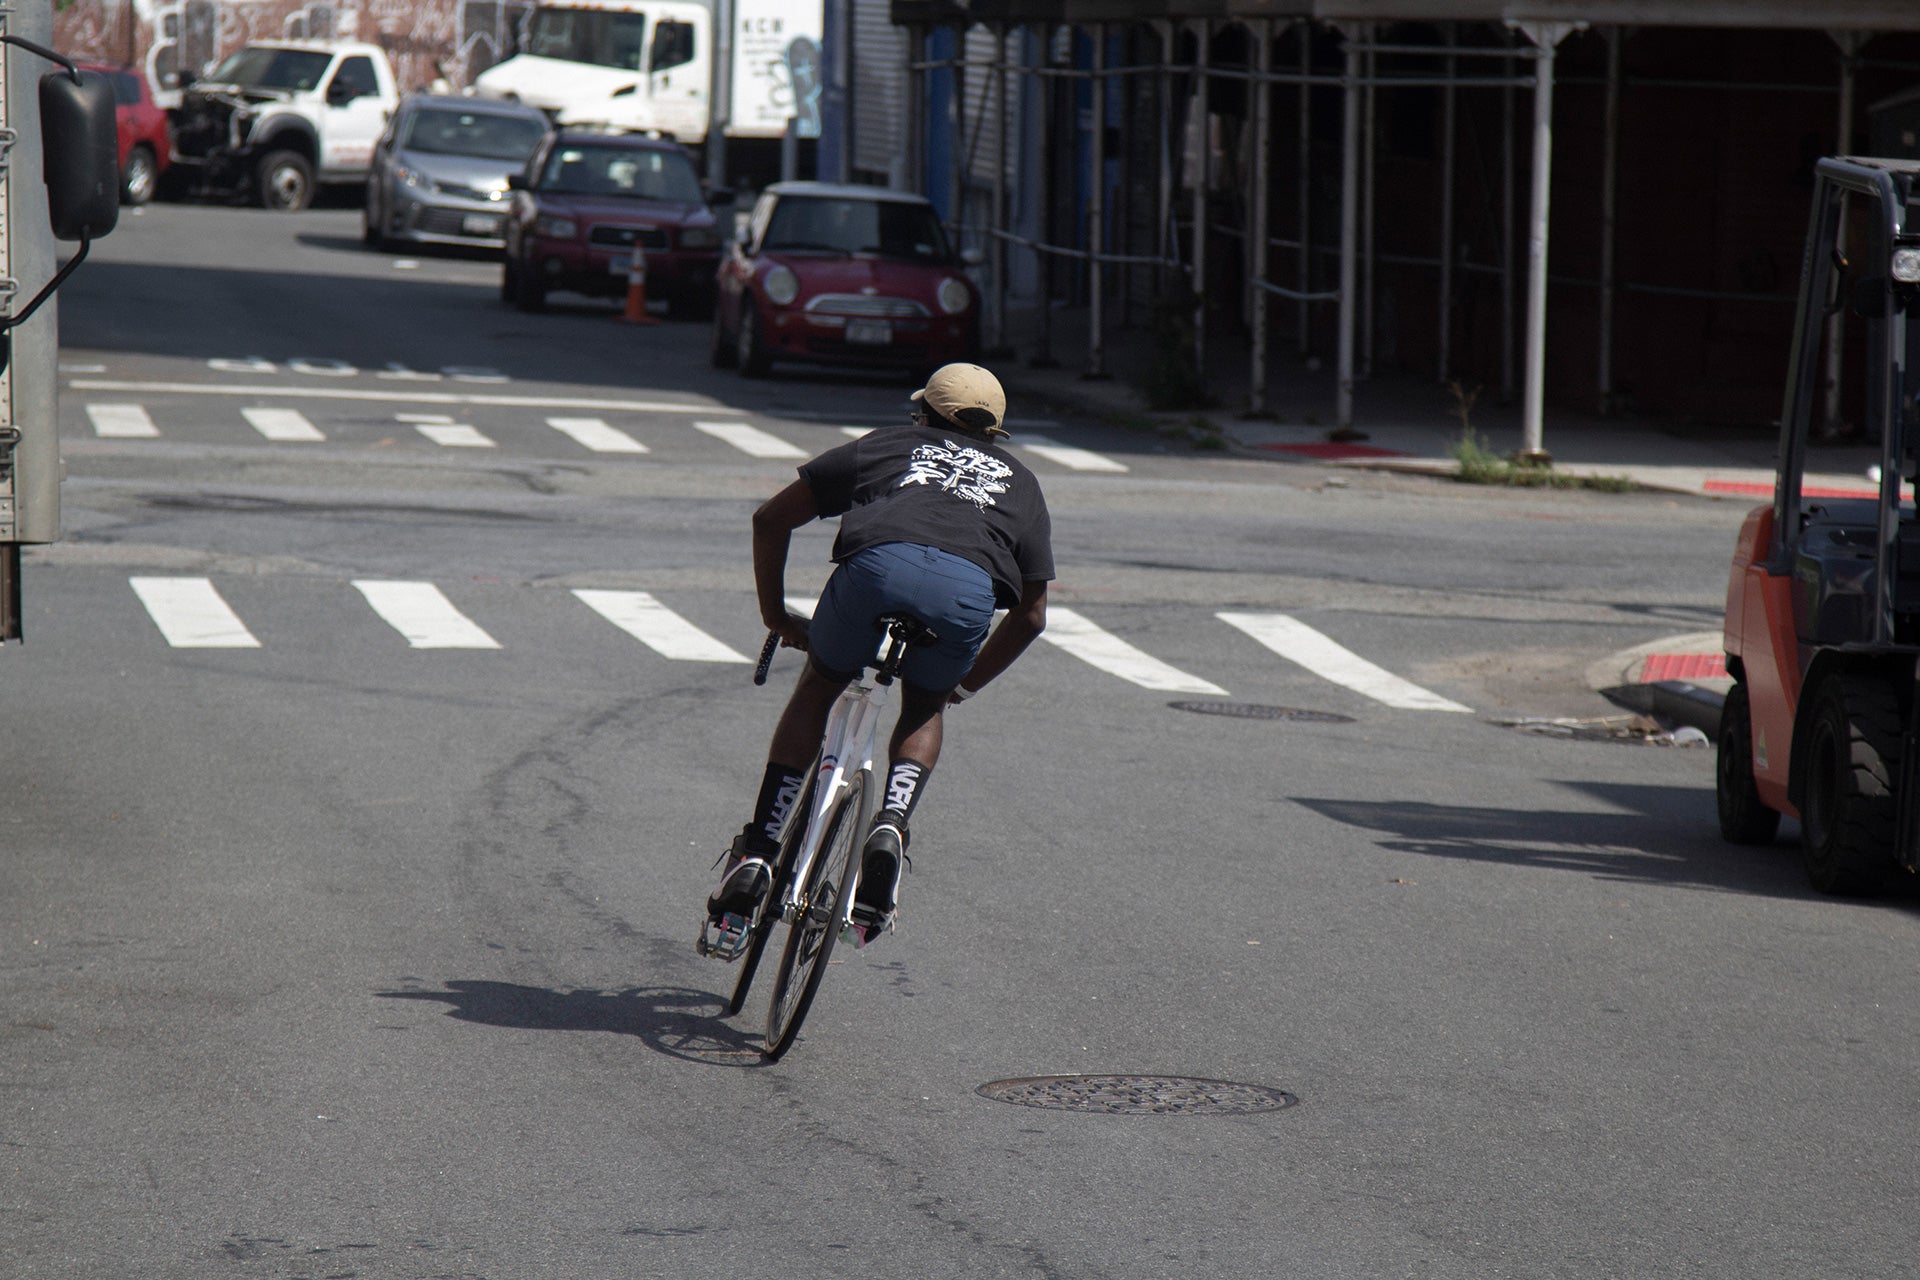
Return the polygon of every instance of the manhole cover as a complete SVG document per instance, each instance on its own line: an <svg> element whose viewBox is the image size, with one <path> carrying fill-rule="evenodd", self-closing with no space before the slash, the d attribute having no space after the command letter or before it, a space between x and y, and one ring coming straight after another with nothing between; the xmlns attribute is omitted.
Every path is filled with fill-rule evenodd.
<svg viewBox="0 0 1920 1280"><path fill-rule="evenodd" d="M1091 1075L1059 1075L999 1080L980 1086L977 1092L986 1097L1019 1105L1049 1109L1112 1114L1244 1114L1277 1110L1296 1105L1297 1098L1279 1089L1217 1080L1165 1076Z"/></svg>
<svg viewBox="0 0 1920 1280"><path fill-rule="evenodd" d="M1201 714L1260 720L1278 720L1344 724L1354 722L1352 717L1326 712L1269 705L1212 701L1175 701L1168 704L1171 708Z"/></svg>

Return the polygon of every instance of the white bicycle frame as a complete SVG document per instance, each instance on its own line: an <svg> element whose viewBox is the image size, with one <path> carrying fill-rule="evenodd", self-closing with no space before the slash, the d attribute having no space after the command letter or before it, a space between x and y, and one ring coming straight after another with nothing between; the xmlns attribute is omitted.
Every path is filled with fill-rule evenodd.
<svg viewBox="0 0 1920 1280"><path fill-rule="evenodd" d="M807 825L778 907L783 921L794 922L804 908L799 896L827 834L828 821L856 775L866 775L869 784L863 788L858 812L850 816L855 823L855 849L859 848L878 805L872 756L879 720L887 702L888 686L877 683L873 669L863 669L833 704L822 740L822 751L814 766L812 802L804 816ZM838 923L843 928L850 922L853 883L840 887ZM786 820L790 824L802 816L797 808Z"/></svg>

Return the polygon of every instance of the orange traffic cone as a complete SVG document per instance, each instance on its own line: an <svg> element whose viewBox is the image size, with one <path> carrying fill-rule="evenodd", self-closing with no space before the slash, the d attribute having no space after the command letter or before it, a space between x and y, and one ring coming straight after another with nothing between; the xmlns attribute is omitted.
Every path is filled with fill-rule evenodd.
<svg viewBox="0 0 1920 1280"><path fill-rule="evenodd" d="M660 322L649 314L646 305L646 259L643 247L637 241L633 246L628 276L628 288L625 309L621 319L626 323L640 325L656 324Z"/></svg>

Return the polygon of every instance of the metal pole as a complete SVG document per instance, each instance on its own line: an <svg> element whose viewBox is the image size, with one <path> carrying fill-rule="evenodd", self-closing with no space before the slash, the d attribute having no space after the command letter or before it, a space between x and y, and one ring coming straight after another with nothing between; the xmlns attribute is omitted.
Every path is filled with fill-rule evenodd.
<svg viewBox="0 0 1920 1280"><path fill-rule="evenodd" d="M1054 98L1058 90L1054 79L1042 75L1037 82L1039 105L1038 171L1041 175L1041 207L1039 217L1039 240L1051 244L1055 223L1056 181L1054 158ZM1059 367L1052 353L1052 319L1055 277L1055 254L1038 254L1041 271L1041 322L1038 348L1030 363L1031 367L1045 369ZM1051 70L1052 64L1053 27L1049 24L1037 28L1039 60L1042 70Z"/></svg>
<svg viewBox="0 0 1920 1280"><path fill-rule="evenodd" d="M1296 218L1298 229L1296 253L1296 290L1302 294L1310 293L1311 271L1311 87L1306 81L1312 70L1312 28L1310 22L1302 21L1295 25L1300 38L1299 60L1302 82L1298 88L1298 109ZM1303 300L1296 305L1297 350L1304 359L1310 352L1310 304Z"/></svg>
<svg viewBox="0 0 1920 1280"><path fill-rule="evenodd" d="M1357 435L1354 426L1354 342L1359 206L1359 130L1361 110L1361 93L1359 83L1359 56L1353 47L1363 28L1352 25L1343 27L1345 74L1343 120L1338 360L1338 377L1335 438L1351 438Z"/></svg>
<svg viewBox="0 0 1920 1280"><path fill-rule="evenodd" d="M710 77L708 130L705 142L707 176L710 187L723 187L727 184L726 132L731 123L732 71L734 39L734 0L713 0L714 64Z"/></svg>
<svg viewBox="0 0 1920 1280"><path fill-rule="evenodd" d="M1364 147L1362 201L1363 263L1360 377L1371 378L1375 338L1374 310L1375 294L1376 227L1375 211L1377 155L1376 134L1377 89L1373 82L1377 77L1377 54L1369 48L1365 56L1366 86L1364 92ZM1369 23L1367 38L1370 44L1374 38L1374 27Z"/></svg>
<svg viewBox="0 0 1920 1280"><path fill-rule="evenodd" d="M1092 380L1106 377L1103 365L1104 284L1105 266L1100 260L1105 251L1105 116L1107 82L1104 74L1107 54L1106 25L1096 22L1093 27L1092 100L1090 152L1091 170L1087 216L1087 233L1089 278L1088 367L1084 376Z"/></svg>
<svg viewBox="0 0 1920 1280"><path fill-rule="evenodd" d="M1514 344L1514 283L1516 199L1516 181L1514 155L1516 113L1515 90L1510 86L1503 91L1502 167L1503 197L1503 235L1501 261L1501 400L1510 401L1515 389ZM1514 61L1510 58L1504 61L1508 75L1514 74Z"/></svg>
<svg viewBox="0 0 1920 1280"><path fill-rule="evenodd" d="M997 53L995 72L998 76L998 127L996 144L992 226L996 233L1011 231L1008 203L1008 132L1010 125L1010 103L1008 39L1009 29L1003 22L995 28ZM996 350L1005 349L1007 336L1006 309L1008 292L1006 275L1007 265L1006 242L1002 234L991 236L991 267L995 288L995 306L993 310L990 347Z"/></svg>
<svg viewBox="0 0 1920 1280"><path fill-rule="evenodd" d="M953 229L953 243L959 243L963 228L969 221L966 208L966 148L964 134L965 59L966 55L967 27L957 24L952 30L953 46L953 64L950 71L946 118L949 152L949 215Z"/></svg>
<svg viewBox="0 0 1920 1280"><path fill-rule="evenodd" d="M1174 198L1172 121L1174 117L1171 67L1175 54L1172 22L1158 21L1155 25L1160 44L1161 68L1156 81L1156 103L1160 117L1158 191L1156 211L1156 252L1165 262L1177 259L1177 246L1174 231L1173 202ZM1164 270L1157 273L1155 295L1159 296L1159 284L1168 278Z"/></svg>
<svg viewBox="0 0 1920 1280"><path fill-rule="evenodd" d="M1535 63L1535 79L1528 272L1528 291L1522 461L1543 463L1552 460L1543 445L1544 373L1552 132L1551 123L1554 68L1557 44L1572 27L1563 23L1536 23L1523 28L1540 48Z"/></svg>
<svg viewBox="0 0 1920 1280"><path fill-rule="evenodd" d="M1616 25L1607 29L1607 74L1605 94L1605 129L1603 149L1602 182L1599 333L1598 338L1598 380L1599 410L1604 416L1612 411L1614 396L1614 322L1617 288L1616 242L1623 31Z"/></svg>
<svg viewBox="0 0 1920 1280"><path fill-rule="evenodd" d="M1451 317L1453 286L1457 89L1450 83L1442 90L1442 142L1438 328L1438 378L1444 382L1452 372L1451 341ZM1450 82L1457 74L1458 58L1449 52L1445 60L1445 76ZM1457 26L1449 23L1445 30L1445 42L1450 48L1457 43Z"/></svg>
<svg viewBox="0 0 1920 1280"><path fill-rule="evenodd" d="M1267 373L1267 341L1269 302L1264 288L1267 276L1269 233L1269 180L1268 163L1271 139L1272 87L1266 78L1272 67L1272 21L1263 19L1251 27L1257 42L1255 61L1256 78L1249 87L1254 96L1254 143L1250 177L1252 184L1250 243L1251 365L1249 373L1249 413L1264 413Z"/></svg>
<svg viewBox="0 0 1920 1280"><path fill-rule="evenodd" d="M1192 193L1191 271L1194 296L1194 364L1204 382L1206 365L1206 305L1208 218L1207 200L1211 177L1211 142L1209 100L1210 21L1203 19L1198 22L1195 64L1194 124L1190 136L1197 139L1197 161Z"/></svg>
<svg viewBox="0 0 1920 1280"><path fill-rule="evenodd" d="M1834 311L1828 322L1825 361L1823 414L1822 428L1826 433L1837 434L1843 429L1842 385L1846 310L1842 307ZM1865 37L1859 31L1830 32L1840 50L1841 66L1839 93L1837 154L1845 155L1851 151L1851 128L1854 112L1855 80L1855 61ZM1846 248L1846 227L1843 219L1834 246L1843 254Z"/></svg>

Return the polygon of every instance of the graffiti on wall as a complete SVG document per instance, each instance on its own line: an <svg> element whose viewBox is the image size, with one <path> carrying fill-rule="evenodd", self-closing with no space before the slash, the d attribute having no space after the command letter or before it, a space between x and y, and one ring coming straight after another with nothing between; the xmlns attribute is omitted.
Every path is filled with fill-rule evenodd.
<svg viewBox="0 0 1920 1280"><path fill-rule="evenodd" d="M201 77L227 55L253 41L273 39L367 40L387 50L403 90L423 88L441 79L457 88L509 54L514 28L533 6L529 0L75 0L55 15L55 44L62 49L102 61L139 67L162 102L183 75Z"/></svg>

